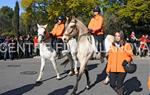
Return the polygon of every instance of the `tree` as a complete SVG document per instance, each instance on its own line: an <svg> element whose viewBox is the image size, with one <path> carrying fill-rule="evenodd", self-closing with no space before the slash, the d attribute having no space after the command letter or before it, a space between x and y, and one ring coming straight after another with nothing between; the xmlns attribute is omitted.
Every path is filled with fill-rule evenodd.
<svg viewBox="0 0 150 95"><path fill-rule="evenodd" d="M150 21L150 9L149 11L150 1L148 0L128 0L127 3L127 5L123 6L122 9L121 8L118 12L118 16L119 14L120 18L124 19L122 18L130 18L134 24L137 24L141 22L145 22L146 23Z"/></svg>
<svg viewBox="0 0 150 95"><path fill-rule="evenodd" d="M108 13L104 15L110 15L108 16L113 17L109 14L115 15L115 16L118 20L119 24L116 25L120 25L122 26L118 26L122 29L128 31L135 31L137 35L138 34L141 34L146 31L148 34L148 32L150 29L149 25L150 23L150 9L149 11L150 1L148 0L123 0L123 2L122 3L118 2L115 1L121 1L119 0L111 0L110 4L111 6L105 11ZM111 22L107 21L108 24ZM108 27L106 27L109 29L112 29ZM113 25L115 25L114 23Z"/></svg>
<svg viewBox="0 0 150 95"><path fill-rule="evenodd" d="M0 8L0 34L2 34L2 35L7 32L10 33L11 32L13 28L12 27L12 21L13 13L13 9L7 6L2 6L4 7Z"/></svg>
<svg viewBox="0 0 150 95"><path fill-rule="evenodd" d="M15 6L14 10L13 21L14 32L18 37L19 35L19 5L17 0Z"/></svg>
<svg viewBox="0 0 150 95"><path fill-rule="evenodd" d="M89 16L91 16L91 10L97 5L99 5L99 0L85 0L87 1L81 0L29 0L31 1L27 0L22 0L21 3L22 7L26 10L26 13L28 8L29 8L32 10L30 11L34 20L34 21L42 23L42 22L46 23L50 23L50 24L54 23L54 22L57 18L57 17L61 15L70 16L74 16L79 17L83 20L88 19L89 21Z"/></svg>

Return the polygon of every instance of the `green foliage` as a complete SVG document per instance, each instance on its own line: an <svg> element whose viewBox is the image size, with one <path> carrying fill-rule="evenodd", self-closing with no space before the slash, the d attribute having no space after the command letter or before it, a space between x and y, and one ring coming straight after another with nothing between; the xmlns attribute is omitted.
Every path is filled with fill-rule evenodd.
<svg viewBox="0 0 150 95"><path fill-rule="evenodd" d="M18 37L19 33L19 5L17 0L16 3L14 10L13 20L13 24L14 32Z"/></svg>
<svg viewBox="0 0 150 95"><path fill-rule="evenodd" d="M81 17L82 19L86 19L85 18L90 16L91 14L91 9L97 5L99 5L99 0L85 0L87 1L83 0L29 0L31 1L27 0L22 0L22 3L21 4L24 9L29 13L29 12L34 16L32 16L34 20L34 21L42 23L42 22L47 23L45 22L49 23L50 21L50 23L54 21L58 16L63 15L68 16L72 16ZM28 9L31 9L31 11L26 10Z"/></svg>
<svg viewBox="0 0 150 95"><path fill-rule="evenodd" d="M150 1L148 0L128 0L127 3L127 5L126 5L119 10L118 13L118 14L121 19L124 18L130 18L130 21L131 19L133 23L137 24L141 22L146 22L150 21L150 9L149 11Z"/></svg>
<svg viewBox="0 0 150 95"><path fill-rule="evenodd" d="M48 12L49 19L51 20L59 16L59 15L72 16L80 17L84 16L87 17L85 16L90 16L91 9L97 5L98 5L99 1L98 3L98 0L86 0L86 2L83 0L63 0L59 2L56 0L52 0L52 1L48 6L47 12Z"/></svg>
<svg viewBox="0 0 150 95"><path fill-rule="evenodd" d="M16 36L16 34L15 33L11 31L12 32L5 32L0 35L2 36Z"/></svg>
<svg viewBox="0 0 150 95"><path fill-rule="evenodd" d="M12 27L12 23L13 11L10 7L6 6L2 6L4 7L0 8L0 35L1 33L10 32L13 28Z"/></svg>
<svg viewBox="0 0 150 95"><path fill-rule="evenodd" d="M86 25L88 24L89 20L91 17L92 11L91 11L95 6L99 5L103 14L104 12L105 24L105 30L107 33L111 33L111 34L116 31L123 30L127 31L130 30L130 31L136 29L136 27L134 26L141 25L139 26L145 25L149 25L150 19L150 12L149 8L150 4L150 0L21 0L21 4L24 9L25 9L25 13L22 14L21 17L22 22L26 28L30 28L28 27L34 25L37 23L44 24L48 23L49 25L49 27L53 27L54 23L58 16L62 15L69 16L75 16L82 20ZM29 29L28 31L31 30L33 29Z"/></svg>

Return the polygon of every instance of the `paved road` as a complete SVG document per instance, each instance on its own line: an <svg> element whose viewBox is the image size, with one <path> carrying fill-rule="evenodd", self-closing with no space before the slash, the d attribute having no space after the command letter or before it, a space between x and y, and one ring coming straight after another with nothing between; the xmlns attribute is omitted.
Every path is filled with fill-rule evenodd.
<svg viewBox="0 0 150 95"><path fill-rule="evenodd" d="M76 77L75 76L69 77L65 72L69 69L69 65L68 64L65 68L62 66L60 66L60 63L64 60L57 60L58 66L61 73L62 80L56 80L55 75L55 73L52 66L49 61L46 61L46 66L44 70L43 82L44 83L39 86L35 86L34 84L37 77L37 72L39 72L40 64L40 59L38 58L34 58L30 59L25 59L10 61L11 60L6 61L0 60L0 95L70 95L71 91L72 91L73 85L75 82ZM135 60L135 64L136 62L138 66L137 72L133 74L129 75L127 75L125 82L126 93L128 93L128 95L148 95L147 85L146 85L148 74L149 76L150 58L142 58L142 59L137 57ZM102 74L101 74L106 64L102 64L98 65L100 63L97 59L97 61L90 61L89 64L89 71L92 88L89 90L85 90L86 82L85 76L84 74L79 84L79 88L77 92L80 95L116 95L114 91L111 89L109 85L105 85L99 80L102 78Z"/></svg>

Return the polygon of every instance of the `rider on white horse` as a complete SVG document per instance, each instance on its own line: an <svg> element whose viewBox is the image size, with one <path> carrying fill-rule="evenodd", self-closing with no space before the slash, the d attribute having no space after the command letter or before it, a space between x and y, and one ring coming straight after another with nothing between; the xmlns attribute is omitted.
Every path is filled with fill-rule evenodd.
<svg viewBox="0 0 150 95"><path fill-rule="evenodd" d="M101 52L102 55L102 50L104 50L103 44L104 38L104 28L103 30L104 24L104 18L103 18L101 14L100 16L100 10L98 6L94 8L93 11L93 16L89 23L88 28L90 33L94 36L96 44L97 49L96 53Z"/></svg>
<svg viewBox="0 0 150 95"><path fill-rule="evenodd" d="M67 54L72 54L67 56L71 56L67 58L69 58L69 60L65 60L68 61L70 60L71 64L71 69L73 69L73 66L75 68L74 69L75 70L70 70L69 75L72 75L74 71L75 75L76 74L78 73L77 68L77 60L76 55L77 49L76 51L77 45L76 39L69 39L71 40L67 42L69 43L63 43L62 37L64 33L66 24L65 19L65 17L63 16L59 16L58 19L58 21L55 25L51 33L49 33L53 36L52 45L52 46L56 51L58 55L58 58L62 58L62 56L60 55ZM74 64L74 66L72 65Z"/></svg>
<svg viewBox="0 0 150 95"><path fill-rule="evenodd" d="M55 25L51 33L50 33L53 37L54 39L52 41L52 46L56 51L58 55L59 59L61 54L62 49L64 49L64 44L62 40L62 38L65 28L65 17L64 16L60 16L59 18L58 16L58 21Z"/></svg>

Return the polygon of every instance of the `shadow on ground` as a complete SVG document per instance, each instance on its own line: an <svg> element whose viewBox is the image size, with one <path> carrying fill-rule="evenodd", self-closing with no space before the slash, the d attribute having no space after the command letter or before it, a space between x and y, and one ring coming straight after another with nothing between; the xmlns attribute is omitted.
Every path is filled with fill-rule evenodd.
<svg viewBox="0 0 150 95"><path fill-rule="evenodd" d="M124 91L125 95L131 95L134 91L136 92L140 92L144 89L141 88L142 85L140 81L139 81L137 77L133 77L129 79L124 83Z"/></svg>
<svg viewBox="0 0 150 95"><path fill-rule="evenodd" d="M97 76L95 82L92 84L91 84L90 88L94 87L95 85L104 80L107 76L106 69L106 65L105 67L101 74L97 74Z"/></svg>
<svg viewBox="0 0 150 95"><path fill-rule="evenodd" d="M95 69L97 66L97 64L90 64L92 65L88 65L88 71ZM62 75L60 76L64 75L65 76L61 77L60 81L61 80L67 77L68 76L64 74L68 74L70 70L67 70L59 75ZM56 76L55 76L48 78L44 80L42 80L42 82L50 80L56 78ZM78 69L79 71L79 68Z"/></svg>
<svg viewBox="0 0 150 95"><path fill-rule="evenodd" d="M66 95L67 94L69 90L73 88L73 85L68 85L70 86L67 86L63 88L57 89L47 95Z"/></svg>
<svg viewBox="0 0 150 95"><path fill-rule="evenodd" d="M8 91L1 94L0 95L22 95L27 92L32 90L35 86L35 84L27 84L29 85L25 85L21 87Z"/></svg>

